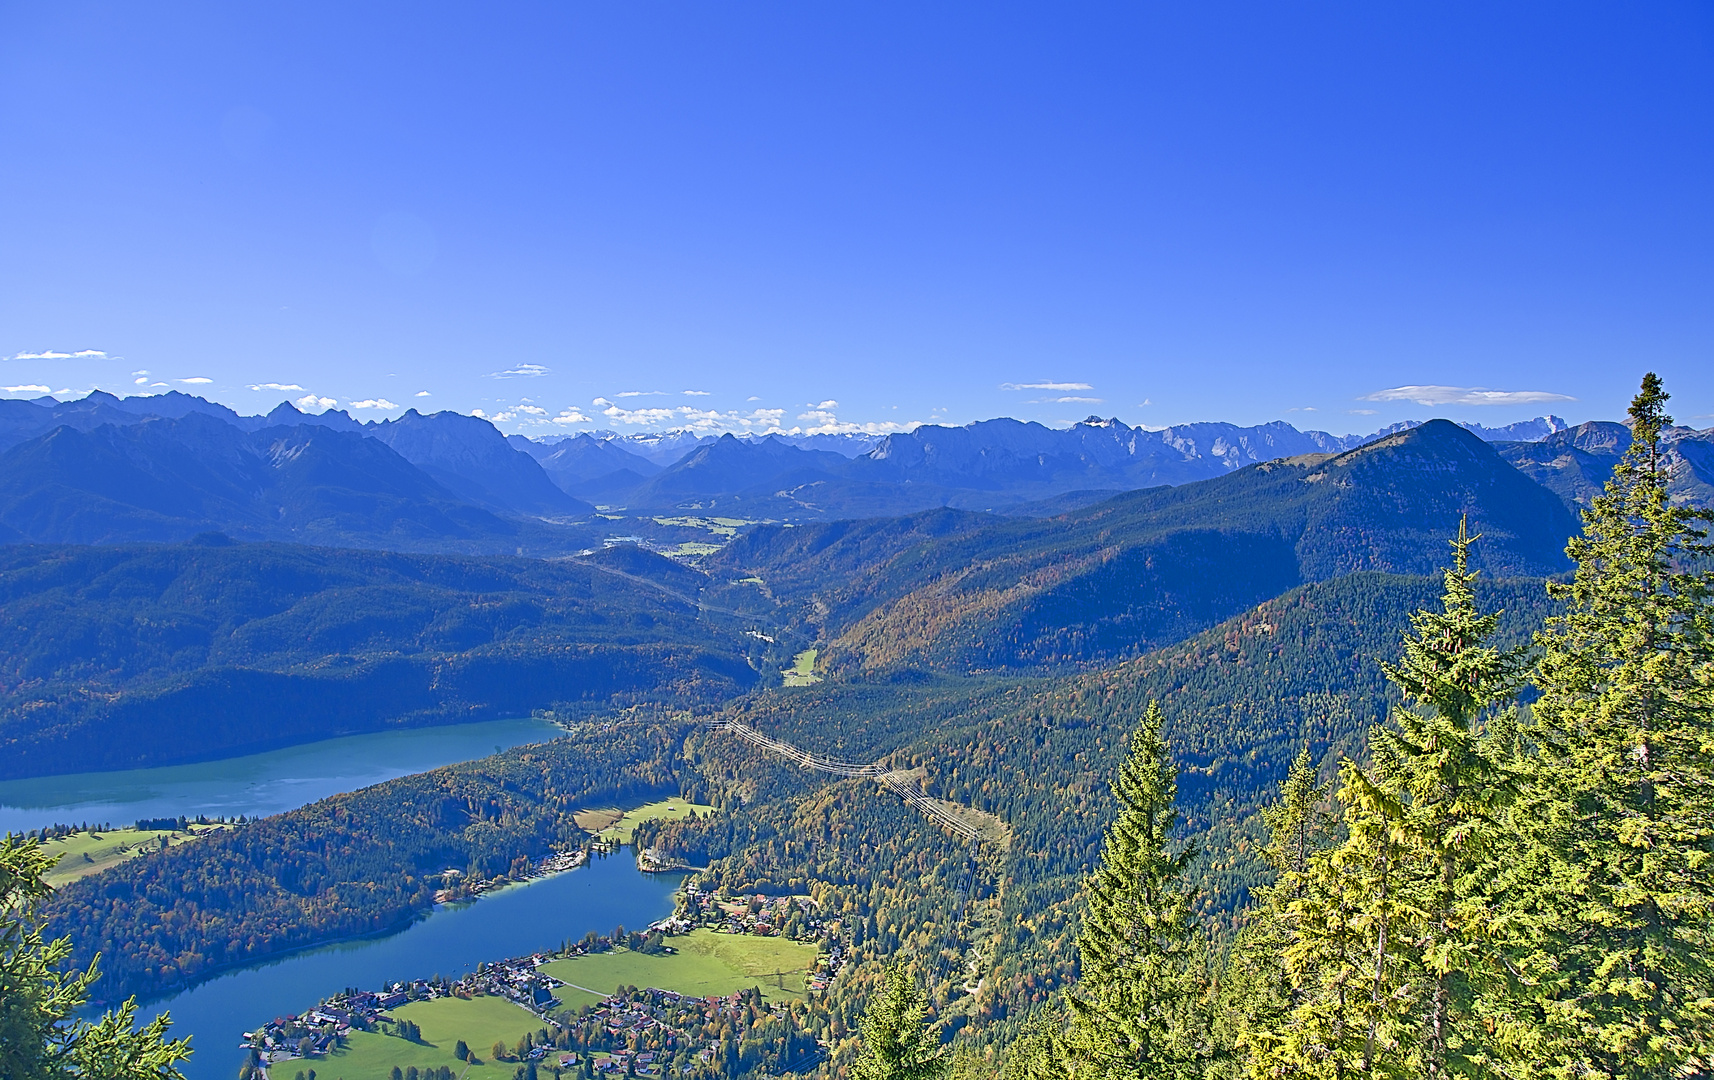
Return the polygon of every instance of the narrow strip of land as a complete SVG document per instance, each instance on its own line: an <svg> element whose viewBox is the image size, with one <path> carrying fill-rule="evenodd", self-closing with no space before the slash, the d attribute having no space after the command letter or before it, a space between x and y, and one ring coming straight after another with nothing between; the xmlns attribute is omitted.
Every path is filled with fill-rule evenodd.
<svg viewBox="0 0 1714 1080"><path fill-rule="evenodd" d="M712 729L726 731L759 748L810 769L848 777L866 777L874 779L883 787L932 820L965 839L974 842L982 837L977 830L916 789L902 774L890 771L881 763L862 764L839 761L802 749L735 721L717 720L710 724Z"/></svg>

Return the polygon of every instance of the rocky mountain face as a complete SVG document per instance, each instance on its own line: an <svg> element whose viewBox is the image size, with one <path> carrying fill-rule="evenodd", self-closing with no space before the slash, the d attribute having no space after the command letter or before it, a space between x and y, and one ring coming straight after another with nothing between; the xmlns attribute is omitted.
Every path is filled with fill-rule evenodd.
<svg viewBox="0 0 1714 1080"><path fill-rule="evenodd" d="M1631 443L1630 431L1623 423L1592 421L1554 433L1534 442L1509 442L1496 444L1501 454L1510 463L1576 508L1586 507L1599 492ZM1675 502L1703 507L1714 505L1714 429L1699 432L1688 428L1673 428L1663 440L1670 473L1669 491Z"/></svg>
<svg viewBox="0 0 1714 1080"><path fill-rule="evenodd" d="M413 409L398 418L366 426L362 433L387 445L450 490L495 512L519 515L577 517L592 513L593 507L560 489L531 455L519 453L492 424L483 419L446 411L424 416Z"/></svg>
<svg viewBox="0 0 1714 1080"><path fill-rule="evenodd" d="M196 418L246 437L285 427L368 439L389 449L449 500L506 521L541 522L590 520L596 507L635 514L803 521L894 516L943 507L1025 517L1057 516L1128 491L1189 484L1235 474L1252 465L1318 453L1341 453L1421 427L1413 422L1369 436L1339 436L1277 422L1247 427L1200 422L1153 430L1093 416L1064 430L1002 417L958 427L931 425L885 436L858 434L710 436L689 431L619 435L607 431L533 440L503 435L486 419L446 412L361 423L338 409L309 415L284 402L265 416L241 416L224 406L179 392L123 399L100 391L74 402L0 400L0 451L14 450L63 428L81 434ZM1584 505L1605 479L1628 437L1621 425L1596 422L1569 428L1555 416L1497 428L1461 425L1469 433L1500 448L1506 460L1574 506ZM20 502L0 519L0 537L70 538L95 532L118 539L181 534L184 521L213 521L253 536L260 527L240 514L119 513L106 525L46 525L51 521L94 520L77 483L63 484L51 473L6 477ZM1714 497L1714 433L1680 429L1671 438L1675 498L1704 506ZM175 460L196 440L169 446L173 433L192 429L168 426L142 436L107 435L96 441L151 475L181 475ZM390 524L382 533L349 532L361 514L328 517L349 541L384 546L402 542ZM380 500L387 485L359 467L354 489ZM444 539L470 543L468 530L451 529ZM159 507L184 500L157 492Z"/></svg>

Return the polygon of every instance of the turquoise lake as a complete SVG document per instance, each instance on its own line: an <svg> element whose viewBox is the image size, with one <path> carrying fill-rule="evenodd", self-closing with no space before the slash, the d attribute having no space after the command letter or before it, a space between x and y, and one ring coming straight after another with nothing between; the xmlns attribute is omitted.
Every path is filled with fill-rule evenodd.
<svg viewBox="0 0 1714 1080"><path fill-rule="evenodd" d="M399 730L344 737L247 756L200 763L135 770L55 776L0 782L0 832L19 832L52 824L105 823L124 828L141 818L180 816L265 816L293 809L334 794L352 791L390 779L488 755L513 746L550 740L564 733L555 724L535 719L508 719L471 724Z"/></svg>
<svg viewBox="0 0 1714 1080"><path fill-rule="evenodd" d="M232 1080L248 1055L239 1045L242 1032L276 1017L296 1013L349 986L378 987L386 982L437 975L457 977L472 971L477 963L549 948L592 931L605 934L617 926L640 927L669 914L683 874L643 874L627 853L594 861L580 869L501 890L473 902L440 907L411 924L384 935L333 944L224 973L198 985L141 1005L140 1018L170 1012L173 1037L192 1036L195 1055L181 1067L188 1080ZM401 776L485 756L505 748L557 738L562 729L544 721L517 719L359 735L226 760L151 769L40 778L0 783L0 831L19 831L54 823L107 822L121 826L146 817L268 815Z"/></svg>
<svg viewBox="0 0 1714 1080"><path fill-rule="evenodd" d="M248 1057L240 1045L242 1032L274 1018L300 1013L324 997L348 987L377 988L387 982L437 975L459 977L472 971L479 961L496 960L552 947L592 931L605 934L621 925L636 929L672 913L674 894L684 874L642 874L628 851L611 857L596 859L582 868L509 888L468 903L441 907L413 924L390 935L330 945L224 974L179 993L143 1004L138 1013L143 1020L165 1010L173 1017L172 1037L193 1036L194 1056L180 1066L188 1080L232 1080ZM333 1078L332 1066L314 1060L276 1070L289 1077L299 1068L315 1068Z"/></svg>

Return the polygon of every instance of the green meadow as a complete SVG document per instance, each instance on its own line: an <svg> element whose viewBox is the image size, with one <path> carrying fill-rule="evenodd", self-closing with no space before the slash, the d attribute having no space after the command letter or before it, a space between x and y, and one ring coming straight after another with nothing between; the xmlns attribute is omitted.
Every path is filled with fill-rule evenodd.
<svg viewBox="0 0 1714 1080"><path fill-rule="evenodd" d="M783 672L785 686L807 686L821 681L821 677L815 673L814 667L818 654L818 649L811 648L794 655L792 666Z"/></svg>
<svg viewBox="0 0 1714 1080"><path fill-rule="evenodd" d="M520 1038L545 1026L540 1020L516 1004L501 998L484 996L467 1000L454 997L407 1004L390 1011L392 1017L420 1025L421 1043L372 1032L351 1032L347 1046L324 1059L284 1063L271 1071L284 1078L301 1069L315 1068L321 1080L387 1080L393 1066L427 1068L450 1067L456 1077L463 1072L465 1080L511 1080L517 1067L515 1062L493 1062L490 1049L498 1041L513 1049ZM455 1043L462 1038L480 1063L468 1068L454 1056Z"/></svg>
<svg viewBox="0 0 1714 1080"><path fill-rule="evenodd" d="M594 1003L622 985L658 988L696 996L723 995L758 986L766 997L803 997L806 975L817 957L817 946L777 938L724 934L701 928L689 934L668 939L677 952L669 955L650 955L625 950L555 961L542 970L569 985L556 992L569 1009Z"/></svg>
<svg viewBox="0 0 1714 1080"><path fill-rule="evenodd" d="M676 796L666 800L642 805L633 809L594 809L578 811L573 818L579 827L598 834L602 839L615 840L623 844L631 843L636 825L642 822L665 818L686 818L691 811L703 817L716 811L714 807L690 802Z"/></svg>
<svg viewBox="0 0 1714 1080"><path fill-rule="evenodd" d="M192 825L188 831L120 829L80 832L46 841L43 845L48 854L59 856L59 862L43 877L47 884L56 887L99 872L165 844L169 846L187 842L206 832L228 828L218 825Z"/></svg>

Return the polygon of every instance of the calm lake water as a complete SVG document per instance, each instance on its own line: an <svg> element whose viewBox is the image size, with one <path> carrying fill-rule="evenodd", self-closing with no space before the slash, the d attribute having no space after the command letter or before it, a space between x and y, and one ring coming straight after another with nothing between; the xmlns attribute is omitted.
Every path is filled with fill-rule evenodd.
<svg viewBox="0 0 1714 1080"><path fill-rule="evenodd" d="M509 888L469 903L442 907L407 928L387 936L332 945L291 955L285 959L227 973L177 994L145 1004L139 1011L140 1021L165 1011L173 1015L172 1037L193 1036L194 1056L181 1066L188 1080L232 1080L248 1055L239 1045L243 1032L273 1018L299 1013L323 998L351 986L374 989L384 983L439 974L457 978L474 970L476 964L549 948L592 931L605 934L619 925L637 929L671 913L673 896L684 874L642 874L628 851L571 871Z"/></svg>
<svg viewBox="0 0 1714 1080"><path fill-rule="evenodd" d="M352 791L390 779L492 754L503 748L555 738L564 732L549 722L531 719L512 719L450 726L401 730L344 737L253 755L202 763L135 770L45 777L0 782L0 832L23 831L57 823L105 822L121 828L141 818L180 816L263 816L283 812L334 794Z"/></svg>

